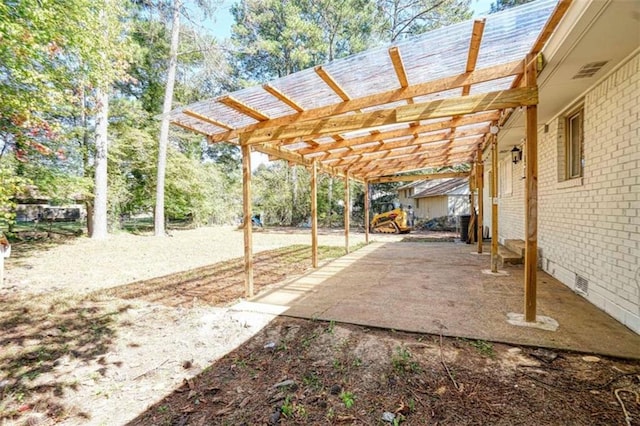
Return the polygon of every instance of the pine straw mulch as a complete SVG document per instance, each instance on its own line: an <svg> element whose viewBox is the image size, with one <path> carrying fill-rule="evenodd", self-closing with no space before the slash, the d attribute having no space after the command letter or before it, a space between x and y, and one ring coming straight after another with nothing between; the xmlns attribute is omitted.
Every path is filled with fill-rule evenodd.
<svg viewBox="0 0 640 426"><path fill-rule="evenodd" d="M182 306L191 306L194 300L201 304L213 306L223 306L244 297L244 285L245 275L243 257L229 260L182 272L114 287L97 292L102 295L124 299L138 299L173 307ZM256 293L275 283L279 283L288 278L299 276L311 268L311 250L309 246L301 245L293 245L283 248L256 253L253 257L254 279L254 289ZM344 255L344 248L329 246L318 246L318 260L325 261Z"/></svg>
<svg viewBox="0 0 640 426"><path fill-rule="evenodd" d="M319 425L335 424L356 425L396 424L419 425L613 425L640 424L640 363L559 351L551 353L528 347L518 348L502 344L367 328L359 326L280 317L243 345L209 367L132 421L131 425Z"/></svg>

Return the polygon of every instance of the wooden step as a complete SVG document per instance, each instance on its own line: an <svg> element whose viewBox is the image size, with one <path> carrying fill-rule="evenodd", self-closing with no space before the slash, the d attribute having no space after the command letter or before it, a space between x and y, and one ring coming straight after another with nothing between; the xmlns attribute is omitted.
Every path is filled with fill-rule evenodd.
<svg viewBox="0 0 640 426"><path fill-rule="evenodd" d="M502 265L507 264L522 264L523 262L524 256L507 248L503 246L499 246L498 251L498 259Z"/></svg>
<svg viewBox="0 0 640 426"><path fill-rule="evenodd" d="M525 255L526 246L524 241L519 239L507 239L504 243L505 248L517 254L521 254L520 255L523 259Z"/></svg>

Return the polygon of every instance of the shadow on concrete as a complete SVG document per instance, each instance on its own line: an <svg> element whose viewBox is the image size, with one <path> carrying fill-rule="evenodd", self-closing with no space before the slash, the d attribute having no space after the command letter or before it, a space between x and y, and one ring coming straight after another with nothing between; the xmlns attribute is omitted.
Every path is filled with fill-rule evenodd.
<svg viewBox="0 0 640 426"><path fill-rule="evenodd" d="M489 276L480 271L489 268L490 257L471 255L472 248L467 244L406 242L402 244L374 243L302 277L258 296L246 304L245 309L253 302L257 311L275 305L288 316L335 321L414 332L487 340L506 343L570 350L627 358L640 358L640 336L633 332L543 271L538 272L538 315L550 317L559 322L559 329L551 331L511 325L507 321L508 314L524 312L523 265L506 266L508 276Z"/></svg>

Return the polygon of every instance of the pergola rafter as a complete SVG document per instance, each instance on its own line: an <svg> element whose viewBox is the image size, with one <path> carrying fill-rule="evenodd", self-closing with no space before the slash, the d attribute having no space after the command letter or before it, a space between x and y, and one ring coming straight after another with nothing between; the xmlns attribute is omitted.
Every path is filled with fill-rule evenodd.
<svg viewBox="0 0 640 426"><path fill-rule="evenodd" d="M236 138L242 133L314 119L334 116L366 108L376 107L417 97L435 94L468 85L483 83L504 78L522 75L524 71L524 60L517 60L506 63L495 65L469 73L463 73L409 86L405 88L387 90L380 93L333 104L279 117L263 122L248 124L243 127L223 132L209 133L209 142L219 142L232 140ZM170 121L174 124L181 123L180 117L175 117Z"/></svg>
<svg viewBox="0 0 640 426"><path fill-rule="evenodd" d="M231 108L256 120L261 121L268 121L270 117L257 109L250 106L237 99L230 95L222 97L219 101L223 104Z"/></svg>
<svg viewBox="0 0 640 426"><path fill-rule="evenodd" d="M194 111L188 110L190 109L186 109L182 112L186 115L197 119L209 124L222 128L226 130L234 130L231 126L224 123L218 120L205 116ZM173 123L179 125L181 123Z"/></svg>
<svg viewBox="0 0 640 426"><path fill-rule="evenodd" d="M278 99L286 104L293 109L298 112L302 112L305 110L301 106L274 86L268 84L264 84L263 87L266 91ZM227 129L230 130L232 129Z"/></svg>
<svg viewBox="0 0 640 426"><path fill-rule="evenodd" d="M351 98L335 79L321 66L318 66L314 69L317 75L333 90L333 92L337 95L344 101L348 101L352 99Z"/></svg>
<svg viewBox="0 0 640 426"><path fill-rule="evenodd" d="M397 77L400 85L403 89L409 86L407 75L398 46L394 46L389 49L389 54Z"/></svg>

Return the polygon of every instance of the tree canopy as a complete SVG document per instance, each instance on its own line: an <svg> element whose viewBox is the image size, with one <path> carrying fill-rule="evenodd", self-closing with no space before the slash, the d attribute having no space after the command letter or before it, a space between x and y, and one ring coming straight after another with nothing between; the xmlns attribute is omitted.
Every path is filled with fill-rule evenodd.
<svg viewBox="0 0 640 426"><path fill-rule="evenodd" d="M465 19L470 18L469 0L268 0L241 0L231 8L235 21L232 30L232 49L230 59L235 84L237 88L279 77L339 58L354 54L373 46L394 42L402 38ZM257 183L255 206L264 213L266 222L296 224L306 221L311 212L308 197L308 172L302 168L294 166L290 172L282 163L275 163L257 171L257 181L266 180L271 184ZM343 208L337 202L343 199L342 183L334 185L334 180L329 177L321 181L318 203L319 216L326 224L335 223L331 216ZM362 201L362 187L355 186L353 199ZM383 187L392 195L397 183Z"/></svg>
<svg viewBox="0 0 640 426"><path fill-rule="evenodd" d="M23 193L34 190L55 204L80 199L91 211L95 182L97 124L104 123L107 149L108 224L113 230L125 216L153 213L159 121L155 118L162 110L169 58L172 0L14 0L0 3L0 227L14 221L15 205ZM179 9L182 16L173 104L178 106L284 75L469 17L468 0L240 0L230 8L235 21L229 41L218 41L194 18L199 15L211 16L217 3L210 0L194 0ZM191 220L197 223L226 223L240 216L240 156L236 146L223 144L208 145L202 137L171 127L167 152L166 213L169 219ZM307 170L277 162L261 166L255 174L266 183L257 184L256 202L268 221L286 224L300 224L310 213ZM341 212L342 183L324 175L320 179L319 212L327 220ZM108 114L104 121L99 114L108 103ZM354 200L362 190L356 186Z"/></svg>
<svg viewBox="0 0 640 426"><path fill-rule="evenodd" d="M531 2L532 0L496 0L496 2L491 4L490 13L494 13L510 8Z"/></svg>

